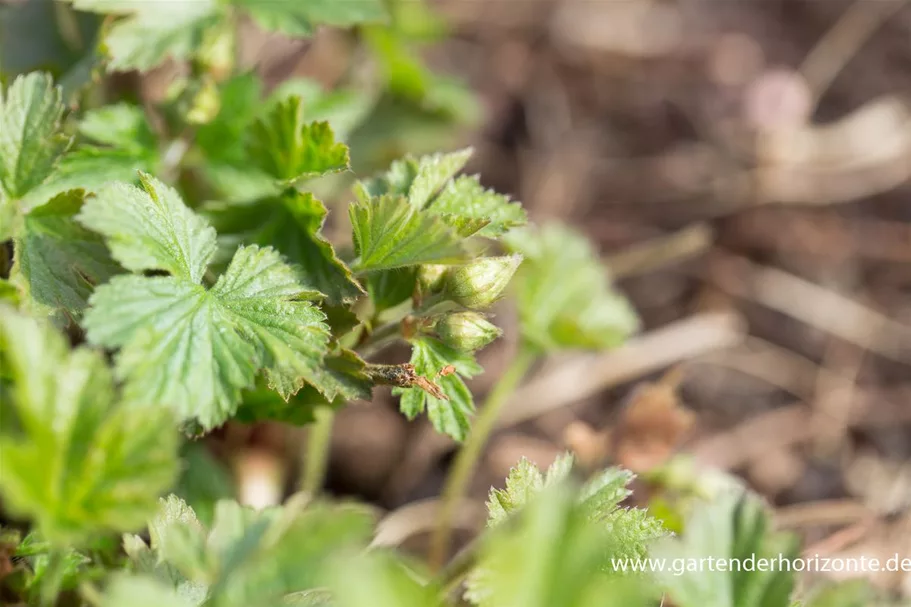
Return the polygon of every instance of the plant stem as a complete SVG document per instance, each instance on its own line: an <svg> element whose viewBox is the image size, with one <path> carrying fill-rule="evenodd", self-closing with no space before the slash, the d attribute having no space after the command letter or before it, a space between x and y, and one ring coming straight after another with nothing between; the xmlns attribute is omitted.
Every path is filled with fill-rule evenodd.
<svg viewBox="0 0 911 607"><path fill-rule="evenodd" d="M451 525L455 508L465 493L473 472L491 433L501 410L537 357L537 352L522 343L515 358L489 394L462 448L458 453L445 485L442 496L443 504L441 514L431 542L429 563L433 571L439 571L443 565L447 555L452 532Z"/></svg>
<svg viewBox="0 0 911 607"><path fill-rule="evenodd" d="M366 359L376 354L401 336L401 321L396 321L385 324L379 327L364 339L362 343L358 345L356 349L359 355Z"/></svg>
<svg viewBox="0 0 911 607"><path fill-rule="evenodd" d="M306 458L304 464L304 473L302 481L302 489L312 496L317 494L323 486L327 469L329 455L334 412L330 407L317 407L314 412L315 420L309 431L306 449Z"/></svg>

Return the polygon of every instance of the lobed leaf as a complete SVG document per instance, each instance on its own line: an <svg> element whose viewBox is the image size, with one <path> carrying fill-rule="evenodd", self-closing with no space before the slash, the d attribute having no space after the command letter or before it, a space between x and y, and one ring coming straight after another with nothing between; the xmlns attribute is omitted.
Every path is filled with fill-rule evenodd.
<svg viewBox="0 0 911 607"><path fill-rule="evenodd" d="M432 584L422 585L410 575L401 562L388 554L374 552L370 554L352 555L340 560L329 576L329 584L335 600L332 604L338 607L441 607L445 604L440 599L439 589Z"/></svg>
<svg viewBox="0 0 911 607"><path fill-rule="evenodd" d="M131 537L130 557L141 570L148 571L150 564L158 568L151 571L162 582L184 597L194 597L192 604L206 603L226 607L254 605L279 605L287 595L315 589L323 578L336 553L346 553L351 547L363 545L368 537L370 525L369 517L355 509L316 504L304 508L302 500L293 498L284 506L257 511L239 506L235 501L223 500L216 505L214 523L210 529L203 528L189 507L178 498L172 496L162 502L160 514L150 524L152 546L146 546L139 538ZM171 580L161 574L164 570L176 574ZM193 590L187 583L197 585Z"/></svg>
<svg viewBox="0 0 911 607"><path fill-rule="evenodd" d="M568 478L573 462L572 456L568 454L562 454L552 464L545 475L532 463L523 457L517 465L511 469L507 477L505 490L491 489L487 502L488 512L488 526L493 527L505 522L512 513L519 511L536 495L551 485L562 482Z"/></svg>
<svg viewBox="0 0 911 607"><path fill-rule="evenodd" d="M482 368L476 362L470 353L460 352L431 337L422 336L411 340L412 348L411 362L416 373L439 385L448 400L438 398L418 387L405 389L395 388L392 393L401 395L400 409L410 420L426 410L430 421L439 432L447 434L458 441L464 440L470 428L469 418L474 412L473 396L461 377L471 377L482 372ZM450 373L445 370L450 366L453 368Z"/></svg>
<svg viewBox="0 0 911 607"><path fill-rule="evenodd" d="M498 526L483 545L477 566L468 581L467 600L484 607L584 607L599 605L621 607L654 605L658 594L636 579L626 579L606 573L603 564L608 555L612 554L617 542L609 530L588 518L579 506L573 491L565 482L546 488L519 513L515 525Z"/></svg>
<svg viewBox="0 0 911 607"><path fill-rule="evenodd" d="M311 178L348 169L349 165L348 149L344 144L336 142L335 137L327 122L305 123L303 103L299 97L291 97L274 105L269 113L254 123L251 129L248 154L260 169L274 178L286 182Z"/></svg>
<svg viewBox="0 0 911 607"><path fill-rule="evenodd" d="M51 175L58 160L68 147L69 139L60 132L60 122L64 109L59 88L54 86L50 76L39 71L16 78L6 91L0 90L0 205L14 205L16 201L41 184Z"/></svg>
<svg viewBox="0 0 911 607"><path fill-rule="evenodd" d="M39 313L50 314L61 308L76 317L86 306L94 285L104 282L120 271L120 267L112 260L101 237L81 226L74 218L83 205L84 193L80 190L73 190L56 196L49 202L33 210L24 217L14 243L16 254L10 280L22 290L29 308Z"/></svg>
<svg viewBox="0 0 911 607"><path fill-rule="evenodd" d="M378 22L386 20L386 11L382 0L346 0L342 2L334 0L233 0L237 5L247 10L257 23L264 29L296 36L305 36L311 34L316 25L323 24L339 27L346 27L366 22Z"/></svg>
<svg viewBox="0 0 911 607"><path fill-rule="evenodd" d="M186 207L176 191L148 174L140 173L141 188L116 181L103 188L83 206L77 218L83 225L105 236L114 258L131 271L164 270L179 278L184 278L195 283L201 279L215 252L216 233L205 221Z"/></svg>
<svg viewBox="0 0 911 607"><path fill-rule="evenodd" d="M402 197L385 195L380 197L351 204L349 211L359 259L356 265L358 271L367 272L419 265L426 263L437 263L457 259L459 252L459 236L441 220L417 210Z"/></svg>
<svg viewBox="0 0 911 607"><path fill-rule="evenodd" d="M102 48L109 58L108 69L112 71L138 70L147 71L169 58L179 60L189 57L200 45L207 29L218 22L221 17L219 3L215 0L153 0L118 2L114 0L76 0L75 5L78 9L99 12L129 13L128 16L113 23L104 35Z"/></svg>
<svg viewBox="0 0 911 607"><path fill-rule="evenodd" d="M325 205L311 194L290 189L279 195L259 200L251 204L211 205L208 210L220 234L233 234L247 242L276 248L298 271L298 278L303 285L324 294L330 304L337 305L348 303L364 294L364 290L353 276L350 269L339 259L330 243L321 233L327 213Z"/></svg>
<svg viewBox="0 0 911 607"><path fill-rule="evenodd" d="M603 348L619 345L638 328L638 318L628 301L612 289L608 277L608 271L599 263L586 239L568 228L557 225L550 225L537 230L529 228L512 231L503 238L512 251L523 254L525 259L514 280L517 295L522 333L526 340L543 350L554 350L564 348Z"/></svg>
<svg viewBox="0 0 911 607"><path fill-rule="evenodd" d="M481 236L496 238L502 235L512 228L524 225L527 221L525 211L519 203L509 201L508 197L483 188L479 182L477 176L470 177L462 176L448 183L429 207L432 212L447 217L453 217L460 222L467 223L471 221L482 222L467 236L476 232Z"/></svg>
<svg viewBox="0 0 911 607"><path fill-rule="evenodd" d="M118 403L108 367L100 354L83 348L69 352L62 336L36 321L5 308L0 315L0 365L9 376L10 386L4 387L3 410L4 423L0 429L0 490L10 511L33 518L41 535L56 545L86 545L101 531L126 531L139 525L154 509L155 497L172 483L177 470L177 438L172 418L166 411L138 404L128 407Z"/></svg>
<svg viewBox="0 0 911 607"><path fill-rule="evenodd" d="M137 105L125 103L118 103L86 111L82 116L78 126L78 131L80 135L96 143L110 146L114 148L142 153L156 148L157 140L148 121L143 108Z"/></svg>
<svg viewBox="0 0 911 607"><path fill-rule="evenodd" d="M799 556L799 544L796 537L789 534L775 533L769 530L769 518L760 499L743 491L729 491L711 502L696 508L685 526L684 534L678 538L668 538L655 547L655 557L668 559L682 558L689 562L708 558L745 560L751 557L775 560L790 560ZM709 607L733 605L752 607L771 605L788 605L795 580L793 572L777 567L771 570L739 571L731 569L726 572L707 570L687 571L686 575L674 575L670 570L659 574L670 598L680 607Z"/></svg>
<svg viewBox="0 0 911 607"><path fill-rule="evenodd" d="M308 379L334 399L339 389L323 379L320 366L328 341L328 330L323 321L324 315L311 304L298 298L311 295L297 283L292 269L274 251L253 246L240 248L225 273L210 290L182 278L164 277L122 276L97 289L84 323L90 342L122 349L117 359L117 374L126 381L125 393L128 399L151 398L177 411L183 418L195 417L208 429L221 423L236 410L243 388L252 387L257 369L264 368L270 383L287 399Z"/></svg>
<svg viewBox="0 0 911 607"><path fill-rule="evenodd" d="M269 383L286 399L308 381L331 401L345 388L320 366L330 338L323 314L307 300L319 295L300 286L294 270L271 248L239 247L225 273L208 289L199 282L214 252L215 230L183 204L176 192L149 176L141 175L143 189L120 183L112 184L83 207L80 217L83 223L103 233L116 258L133 270L160 269L171 271L173 276L119 276L96 290L83 323L90 342L120 350L115 367L119 378L125 381L125 397L130 400L152 399L178 412L183 419L197 418L206 429L220 424L237 409L242 389L252 387L257 370L264 369Z"/></svg>

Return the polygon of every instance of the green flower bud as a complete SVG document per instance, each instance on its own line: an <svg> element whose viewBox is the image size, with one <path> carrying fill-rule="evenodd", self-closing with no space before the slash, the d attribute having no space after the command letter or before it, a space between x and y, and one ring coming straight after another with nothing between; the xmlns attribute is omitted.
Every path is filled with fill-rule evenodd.
<svg viewBox="0 0 911 607"><path fill-rule="evenodd" d="M487 308L500 298L509 282L523 259L521 255L484 258L465 265L449 269L443 277L443 292L446 297L467 308L478 309Z"/></svg>
<svg viewBox="0 0 911 607"><path fill-rule="evenodd" d="M434 324L434 330L443 343L455 349L462 351L473 351L484 347L502 334L500 329L486 320L484 316L476 312L466 311L445 315Z"/></svg>
<svg viewBox="0 0 911 607"><path fill-rule="evenodd" d="M423 294L432 294L438 292L442 285L444 275L448 266L435 264L426 264L419 267L417 277L420 290Z"/></svg>
<svg viewBox="0 0 911 607"><path fill-rule="evenodd" d="M194 90L190 91L189 106L186 116L186 121L190 124L205 124L212 121L220 110L221 103L219 94L216 83L210 78L204 78Z"/></svg>
<svg viewBox="0 0 911 607"><path fill-rule="evenodd" d="M235 54L235 37L233 27L215 27L207 30L196 54L196 61L199 71L210 75L219 81L229 76L234 66Z"/></svg>

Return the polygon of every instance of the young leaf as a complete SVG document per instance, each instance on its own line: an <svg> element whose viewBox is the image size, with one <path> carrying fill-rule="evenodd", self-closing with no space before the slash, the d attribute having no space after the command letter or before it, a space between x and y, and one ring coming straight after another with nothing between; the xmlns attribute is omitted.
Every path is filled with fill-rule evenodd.
<svg viewBox="0 0 911 607"><path fill-rule="evenodd" d="M114 257L126 268L133 271L163 270L179 278L185 278L193 282L200 281L215 250L216 233L205 221L186 207L176 191L147 174L140 173L141 188L118 182L109 184L84 206L78 217L79 221L88 228L104 235Z"/></svg>
<svg viewBox="0 0 911 607"><path fill-rule="evenodd" d="M441 399L428 393L420 388L394 389L392 393L401 395L400 409L410 420L426 410L433 425L439 432L447 434L458 441L464 440L470 428L469 418L475 410L471 393L460 376L469 378L482 372L481 368L470 354L457 351L432 338L423 336L415 338L411 343L413 347L411 361L416 373L439 385L448 400Z"/></svg>
<svg viewBox="0 0 911 607"><path fill-rule="evenodd" d="M307 118L312 121L327 121L338 139L345 140L365 120L375 101L371 93L362 89L348 88L337 88L327 91L322 84L316 81L302 78L294 78L285 81L274 89L266 101L265 107L270 108L275 104L297 95L302 99Z"/></svg>
<svg viewBox="0 0 911 607"><path fill-rule="evenodd" d="M460 237L440 219L420 212L403 197L385 195L381 197L351 204L349 211L358 255L357 270L363 272L383 270L451 260L458 258Z"/></svg>
<svg viewBox="0 0 911 607"><path fill-rule="evenodd" d="M167 58L182 59L190 56L199 45L207 28L217 23L221 17L219 4L214 0L148 0L123 2L114 0L73 0L73 6L79 10L106 13L128 13L128 16L113 23L104 36L102 48L110 60L107 69L123 71L132 69L146 71L156 66Z"/></svg>
<svg viewBox="0 0 911 607"><path fill-rule="evenodd" d="M59 88L55 87L50 76L39 72L17 77L5 92L0 87L0 205L13 205L28 192L43 183L51 174L59 158L69 145L69 139L59 132L60 120L64 109Z"/></svg>
<svg viewBox="0 0 911 607"><path fill-rule="evenodd" d="M417 176L419 166L418 161L409 155L403 158L393 161L389 169L385 172L365 181L361 182L363 188L371 197L379 197L387 194L407 197L412 184Z"/></svg>
<svg viewBox="0 0 911 607"><path fill-rule="evenodd" d="M350 269L339 259L331 245L321 232L327 213L325 205L311 194L290 189L281 194L249 204L210 205L208 211L220 234L238 234L244 242L273 246L300 270L299 279L302 284L326 295L329 302L334 305L348 303L364 294L364 290L352 275Z"/></svg>
<svg viewBox="0 0 911 607"><path fill-rule="evenodd" d="M228 607L254 605L278 605L286 594L313 589L324 576L334 554L364 543L369 533L369 518L363 513L350 508L335 508L320 504L303 508L300 500L291 500L285 507L254 511L227 500L217 503L213 527L209 531L199 523L191 509L173 496L163 501L161 513L150 525L151 549L137 538L131 539L131 559L143 569L156 564L159 580L162 566L177 575L170 585L183 595L194 593L210 604ZM198 584L196 591L187 587L186 582Z"/></svg>
<svg viewBox="0 0 911 607"><path fill-rule="evenodd" d="M112 259L101 237L83 227L74 220L83 204L84 194L81 190L74 190L59 195L25 215L15 241L15 261L11 275L12 282L21 288L31 309L48 315L60 308L74 315L79 315L85 307L93 286L106 281L121 269Z"/></svg>
<svg viewBox="0 0 911 607"><path fill-rule="evenodd" d="M346 170L349 166L348 147L337 141L327 122L307 123L304 119L303 101L298 97L292 97L275 105L268 114L256 122L251 128L248 156L266 173L276 179L286 182L291 182Z"/></svg>
<svg viewBox="0 0 911 607"><path fill-rule="evenodd" d="M610 530L614 539L610 556L614 558L640 558L646 556L648 545L667 534L660 521L651 516L644 510L633 508L620 508L622 501L632 493L626 486L636 477L632 472L618 468L608 468L583 485L577 494L578 509L591 520ZM573 463L572 455L564 454L557 458L544 476L534 465L524 458L510 471L504 490L492 489L487 503L489 515L488 527L498 526L527 505L538 494L550 487L568 479ZM606 570L610 568L606 559L604 565Z"/></svg>
<svg viewBox="0 0 911 607"><path fill-rule="evenodd" d="M86 203L79 217L84 224L103 233L116 259L135 271L154 269L171 271L172 276L119 276L96 290L83 323L90 342L121 350L117 358L117 375L126 381L125 394L129 400L150 398L174 409L184 418L197 418L206 429L222 423L237 407L241 389L252 386L256 371L264 368L270 384L286 398L301 388L304 381L311 382L332 400L339 388L325 379L320 366L329 339L323 313L304 299L315 296L298 283L294 272L272 248L240 247L223 275L209 290L199 283L214 252L215 230L185 206L175 192L151 177L143 175L143 190L124 184L114 184Z"/></svg>
<svg viewBox="0 0 911 607"><path fill-rule="evenodd" d="M158 143L142 108L124 103L103 107L87 112L78 126L79 134L91 143L83 143L65 155L57 165L56 170L46 182L29 193L23 201L23 207L27 209L39 205L54 196L71 189L84 189L93 193L111 181L136 182L138 171L155 171L159 161Z"/></svg>
<svg viewBox="0 0 911 607"><path fill-rule="evenodd" d="M86 145L82 145L67 153L57 164L56 170L46 182L32 190L22 199L20 205L25 212L42 204L53 197L70 190L81 189L91 192L96 192L112 181L136 182L139 172L152 170L158 165L158 152L154 150L146 150L141 153L132 150Z"/></svg>
<svg viewBox="0 0 911 607"><path fill-rule="evenodd" d="M529 342L544 350L567 348L604 348L618 345L638 327L638 319L628 301L611 288L606 269L597 260L587 240L567 227L550 225L537 230L527 228L513 231L503 237L509 248L524 255L525 260L515 278L522 333Z"/></svg>
<svg viewBox="0 0 911 607"><path fill-rule="evenodd" d="M376 314L380 314L386 310L393 308L412 297L416 286L416 268L411 267L368 273L366 280L367 289Z"/></svg>
<svg viewBox="0 0 911 607"><path fill-rule="evenodd" d="M776 560L775 569L742 571L731 568L727 572L703 570L687 571L686 575L675 575L668 570L661 575L669 597L680 607L717 607L735 605L746 607L757 607L769 605L788 605L796 576L786 567L782 567L779 562L792 560L799 555L799 543L793 535L770 532L768 517L759 498L742 491L731 491L694 510L682 537L665 540L656 546L654 552L656 557L671 560L679 557L691 562L712 557L716 559L736 559L743 563L748 558Z"/></svg>
<svg viewBox="0 0 911 607"><path fill-rule="evenodd" d="M364 184L371 196L380 196L384 194L392 194L406 196L411 204L418 209L423 209L465 165L474 151L470 147L455 152L434 154L416 158L409 156L394 162L386 172L373 178Z"/></svg>
<svg viewBox="0 0 911 607"><path fill-rule="evenodd" d="M377 22L386 20L386 13L382 0L346 0L342 2L330 0L233 0L237 5L247 10L260 26L267 30L276 31L295 36L305 36L310 34L318 23L340 27L346 27L366 22Z"/></svg>
<svg viewBox="0 0 911 607"><path fill-rule="evenodd" d="M349 556L341 558L329 577L329 585L335 600L332 604L338 607L442 607L443 603L440 599L440 590L431 584L423 585L408 574L403 564L389 554L375 553Z"/></svg>
<svg viewBox="0 0 911 607"><path fill-rule="evenodd" d="M519 203L509 201L508 197L483 188L480 184L477 176L462 176L448 183L439 195L430 205L430 211L446 218L452 218L447 221L470 225L470 221L482 222L474 232L481 236L497 238L512 228L524 225L527 220L525 212Z"/></svg>
<svg viewBox="0 0 911 607"><path fill-rule="evenodd" d="M187 599L157 580L148 576L120 573L115 575L105 590L100 603L100 607L121 607L128 604L135 607L196 607L201 604Z"/></svg>
<svg viewBox="0 0 911 607"><path fill-rule="evenodd" d="M344 403L356 400L370 400L373 384L364 372L365 362L353 352L341 348L324 359L322 370L318 372L322 385L332 387L336 392L335 398L330 399L311 386L306 386L286 400L264 386L259 386L254 390L244 392L243 401L234 419L250 424L257 421L275 421L297 425L304 425L315 421L314 410L318 407L327 407L340 408Z"/></svg>
<svg viewBox="0 0 911 607"><path fill-rule="evenodd" d="M469 581L466 598L483 607L587 607L591 605L618 607L654 605L657 593L640 584L640 579L624 579L605 572L604 564L607 555L612 554L617 543L609 529L589 519L579 505L571 487L564 483L558 483L539 494L518 514L516 524L499 526L488 538L481 552L477 567Z"/></svg>
<svg viewBox="0 0 911 607"><path fill-rule="evenodd" d="M62 336L51 329L6 308L0 312L0 364L12 382L3 395L3 424L0 430L0 490L10 511L33 518L42 536L57 545L85 545L98 533L109 530L124 531L138 526L154 508L155 497L172 483L177 469L177 437L170 414L158 408L117 405L112 377L100 353L82 349L69 352Z"/></svg>
<svg viewBox="0 0 911 607"><path fill-rule="evenodd" d="M79 134L96 143L127 151L132 151L140 154L155 150L157 141L144 112L140 106L124 103L118 103L87 111L83 115L78 127Z"/></svg>
<svg viewBox="0 0 911 607"><path fill-rule="evenodd" d="M544 476L535 465L523 457L517 465L511 469L506 481L506 488L501 490L497 489L491 489L487 503L489 516L488 521L488 526L493 527L505 522L511 514L522 509L532 498L551 485L562 482L568 478L573 462L572 456L568 454L562 454L555 461Z"/></svg>
<svg viewBox="0 0 911 607"><path fill-rule="evenodd" d="M419 159L417 173L409 189L408 197L411 204L420 209L425 207L430 200L463 168L473 153L471 147L456 152L426 156Z"/></svg>

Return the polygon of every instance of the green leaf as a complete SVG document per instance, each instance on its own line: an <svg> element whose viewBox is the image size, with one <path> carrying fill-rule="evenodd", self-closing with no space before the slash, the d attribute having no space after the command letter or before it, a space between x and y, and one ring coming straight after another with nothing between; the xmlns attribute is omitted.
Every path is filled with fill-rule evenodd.
<svg viewBox="0 0 911 607"><path fill-rule="evenodd" d="M608 270L599 263L587 239L566 227L554 224L537 230L526 228L510 232L503 238L510 250L524 254L525 259L514 280L518 299L521 327L524 337L531 343L543 350L555 350L563 348L581 348L594 349L617 346L638 328L638 318L627 300L612 289L608 276Z"/></svg>
<svg viewBox="0 0 911 607"><path fill-rule="evenodd" d="M587 482L577 493L577 501L580 511L592 521L600 524L611 531L614 541L611 546L609 558L641 558L646 555L648 546L658 539L668 535L660 521L651 516L644 510L633 508L620 508L621 503L632 493L627 487L636 476L630 472L619 468L608 468ZM488 527L496 527L521 510L539 494L549 487L566 481L569 477L573 463L572 455L564 454L557 458L544 476L534 465L524 458L510 472L504 489L491 489L487 504L489 514ZM613 570L606 557L602 565L607 570Z"/></svg>
<svg viewBox="0 0 911 607"><path fill-rule="evenodd" d="M86 111L78 125L79 134L92 141L117 148L142 153L155 150L157 141L142 107L126 103L118 103Z"/></svg>
<svg viewBox="0 0 911 607"><path fill-rule="evenodd" d="M524 225L527 221L524 209L519 203L510 202L508 197L483 188L479 182L477 176L462 176L448 183L429 207L431 211L447 218L447 222L457 222L475 228L467 234L460 230L466 236L476 232L480 235L492 238L499 237L513 227ZM471 220L483 223L471 223Z"/></svg>
<svg viewBox="0 0 911 607"><path fill-rule="evenodd" d="M155 497L172 483L177 469L176 453L177 439L171 416L163 409L137 405L127 407L116 403L113 381L102 355L84 348L69 352L62 336L46 326L6 308L0 315L0 367L8 371L11 381L8 393L4 390L2 408L4 422L0 431L0 489L9 511L32 518L43 537L58 545L85 545L100 532L129 530L139 525L154 509Z"/></svg>
<svg viewBox="0 0 911 607"><path fill-rule="evenodd" d="M418 209L423 209L450 181L465 165L474 152L470 147L455 152L434 154L416 158L409 156L394 162L386 172L373 178L364 184L368 192L373 196L392 194L406 196L411 204ZM448 207L456 206L453 202Z"/></svg>
<svg viewBox="0 0 911 607"><path fill-rule="evenodd" d="M533 497L551 485L562 482L568 478L573 462L572 456L568 454L562 454L555 461L544 476L535 465L523 457L517 465L511 469L506 481L506 488L501 490L497 489L491 489L487 503L489 515L488 526L493 527L505 522L511 514L522 509Z"/></svg>
<svg viewBox="0 0 911 607"><path fill-rule="evenodd" d="M288 182L344 171L349 167L348 149L344 144L336 142L334 135L327 122L305 123L303 103L299 97L292 97L275 105L273 109L251 127L248 155L259 168L276 179Z"/></svg>
<svg viewBox="0 0 911 607"><path fill-rule="evenodd" d="M364 372L364 361L350 350L341 349L323 359L323 372L319 375L324 386L332 386L336 392L335 399L330 399L311 386L306 386L286 400L264 386L259 386L256 390L244 391L243 400L234 420L246 423L252 423L262 421L275 421L297 425L305 425L315 421L314 408L325 406L337 408L352 400L369 400L372 393L372 383Z"/></svg>
<svg viewBox="0 0 911 607"><path fill-rule="evenodd" d="M138 70L147 71L169 58L179 60L189 57L200 45L206 30L220 19L218 3L214 0L144 0L140 1L96 0L74 0L74 6L80 10L99 12L130 13L126 17L115 22L104 34L102 48L110 60L107 68L112 71Z"/></svg>
<svg viewBox="0 0 911 607"><path fill-rule="evenodd" d="M518 514L516 524L498 526L488 537L482 548L477 567L470 578L466 598L485 607L587 607L593 605L618 607L654 605L659 597L637 578L626 579L606 573L603 566L605 557L617 543L609 529L589 519L579 506L574 490L566 483L556 483L542 491Z"/></svg>
<svg viewBox="0 0 911 607"><path fill-rule="evenodd" d="M94 285L104 282L121 270L113 260L100 236L87 230L74 220L83 204L84 194L81 190L74 190L59 195L46 204L33 210L25 216L15 242L15 261L11 276L13 283L20 287L31 309L47 315L61 308L78 317L86 306Z"/></svg>
<svg viewBox="0 0 911 607"><path fill-rule="evenodd" d="M407 197L409 190L417 175L419 167L417 160L410 156L395 160L387 171L361 183L369 195L376 197L389 194Z"/></svg>
<svg viewBox="0 0 911 607"><path fill-rule="evenodd" d="M429 156L425 156L419 159L417 173L409 189L408 197L411 204L418 208L424 208L427 204L465 165L473 153L471 147L451 153L436 154Z"/></svg>
<svg viewBox="0 0 911 607"><path fill-rule="evenodd" d="M340 27L346 27L366 22L377 22L386 20L386 14L382 0L347 0L340 2L333 0L234 0L235 4L247 10L260 26L266 30L277 31L290 35L303 36L309 35L317 25L322 24Z"/></svg>
<svg viewBox="0 0 911 607"><path fill-rule="evenodd" d="M814 591L806 603L806 607L868 607L872 605L882 604L882 607L886 607L888 603L877 603L878 598L876 590L868 579L851 579L830 584L826 584Z"/></svg>
<svg viewBox="0 0 911 607"><path fill-rule="evenodd" d="M670 562L674 559L686 559L680 562L693 562L711 557L724 560L737 559L742 562L748 558L790 561L799 555L799 544L796 537L786 534L773 533L769 529L769 519L759 498L742 491L731 491L694 510L692 517L688 520L682 537L664 540L655 547L654 556ZM685 575L676 575L671 571L659 572L669 597L680 607L716 607L735 605L742 607L764 607L770 605L788 605L795 578L791 571L777 567L773 570L736 571L730 568L727 572L707 570L687 571Z"/></svg>
<svg viewBox="0 0 911 607"><path fill-rule="evenodd" d="M249 204L209 205L208 210L220 234L233 233L241 237L244 242L275 247L297 269L300 282L307 287L325 294L332 305L347 303L365 294L363 289L353 276L349 268L339 259L331 245L321 232L327 213L325 205L311 194L290 189L281 194Z"/></svg>
<svg viewBox="0 0 911 607"><path fill-rule="evenodd" d="M105 236L114 258L131 271L164 270L179 278L185 278L195 283L200 281L215 251L216 233L205 221L186 207L175 190L147 174L140 173L141 188L118 182L109 184L83 206L78 218L83 225Z"/></svg>
<svg viewBox="0 0 911 607"><path fill-rule="evenodd" d="M115 575L105 590L100 603L101 607L121 607L126 604L136 607L194 607L199 604L185 599L162 583L148 576L134 575L120 573Z"/></svg>
<svg viewBox="0 0 911 607"><path fill-rule="evenodd" d="M314 589L324 576L334 555L364 544L370 533L370 518L356 509L315 504L303 508L303 500L292 498L286 506L257 511L244 508L226 499L217 503L214 525L206 530L186 505L173 496L162 502L161 514L150 524L151 548L132 550L131 558L138 554L140 563L159 562L177 575L177 584L171 584L183 594L189 594L179 579L198 584L197 594L210 604L226 607L254 605L279 605L286 594ZM149 551L157 558L148 560Z"/></svg>
<svg viewBox="0 0 911 607"><path fill-rule="evenodd" d="M411 298L415 290L417 273L416 268L399 268L397 269L375 272L368 274L366 279L367 289L374 307L375 314L379 314L400 304Z"/></svg>
<svg viewBox="0 0 911 607"><path fill-rule="evenodd" d="M216 502L222 499L227 499L235 494L235 482L231 470L201 441L185 443L181 453L183 465L181 476L174 491L192 507L202 522L211 523ZM278 396L270 392L274 396L280 400Z"/></svg>
<svg viewBox="0 0 911 607"><path fill-rule="evenodd" d="M300 78L294 78L283 82L274 89L266 102L266 107L270 109L276 104L294 96L301 97L307 118L312 121L327 121L338 139L346 140L350 133L364 121L373 105L374 97L365 90L340 88L327 90L317 81Z"/></svg>
<svg viewBox="0 0 911 607"><path fill-rule="evenodd" d="M237 409L242 388L252 387L256 370L265 369L269 384L287 398L301 388L305 380L315 384L330 398L337 396L338 388L324 379L320 366L328 341L328 329L318 308L299 298L313 296L296 282L293 270L272 250L253 246L239 248L228 268L210 290L185 278L167 277L120 276L95 291L84 324L90 342L122 349L117 358L117 375L126 381L125 394L128 399L150 398L177 411L184 419L196 417L206 429L220 424Z"/></svg>
<svg viewBox="0 0 911 607"><path fill-rule="evenodd" d="M472 377L482 372L482 368L476 362L470 353L460 352L445 345L436 339L422 336L414 339L411 343L413 347L411 361L417 374L439 385L448 400L441 399L431 395L420 388L394 389L393 394L401 394L400 409L410 420L426 410L435 429L450 436L458 441L464 440L470 428L469 418L474 412L473 397L461 377ZM455 372L437 377L448 365L454 367Z"/></svg>
<svg viewBox="0 0 911 607"><path fill-rule="evenodd" d="M259 112L263 86L255 72L249 72L232 77L219 86L220 110L213 120L199 126L196 134L195 141L204 153L207 162L217 161L233 163L242 163L246 160L243 139L247 130L253 122Z"/></svg>
<svg viewBox="0 0 911 607"><path fill-rule="evenodd" d="M335 599L333 605L337 607L440 607L444 604L440 599L440 590L431 584L423 585L410 575L403 565L390 554L373 552L369 554L350 555L340 560L337 566L333 567L329 584Z"/></svg>
<svg viewBox="0 0 911 607"><path fill-rule="evenodd" d="M371 200L354 203L349 207L349 211L359 260L356 265L358 271L366 272L455 260L459 253L459 236L440 219L420 212L404 198L386 195Z"/></svg>
<svg viewBox="0 0 911 607"><path fill-rule="evenodd" d="M70 190L81 189L94 193L112 181L136 182L139 172L153 170L158 164L157 152L153 150L138 151L82 145L66 154L57 165L57 169L46 182L29 192L21 201L21 207L26 211L41 205L53 197Z"/></svg>
<svg viewBox="0 0 911 607"><path fill-rule="evenodd" d="M17 77L5 92L0 88L0 204L8 205L24 196L30 190L40 185L51 175L58 160L69 145L69 139L59 132L63 108L60 89L54 86L50 76L39 72Z"/></svg>

